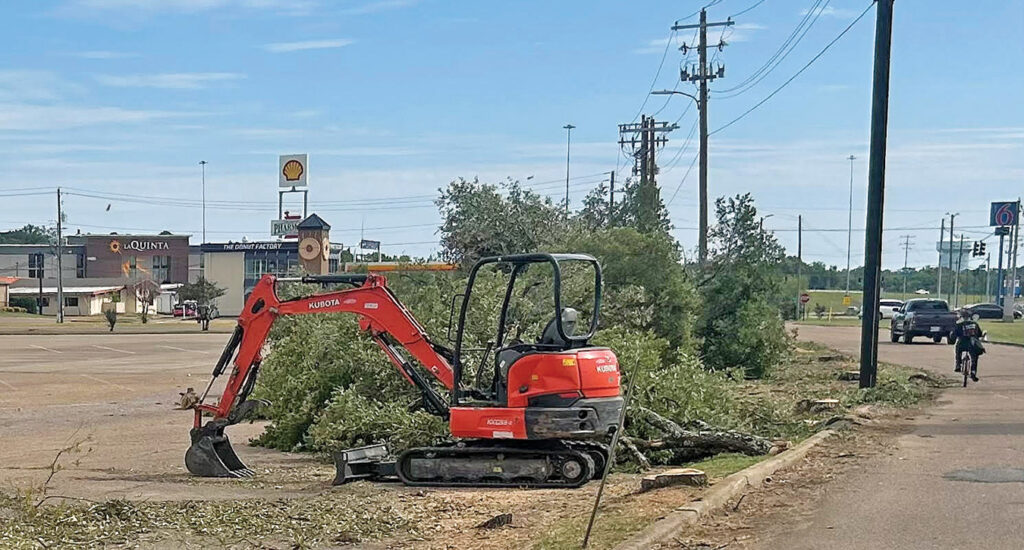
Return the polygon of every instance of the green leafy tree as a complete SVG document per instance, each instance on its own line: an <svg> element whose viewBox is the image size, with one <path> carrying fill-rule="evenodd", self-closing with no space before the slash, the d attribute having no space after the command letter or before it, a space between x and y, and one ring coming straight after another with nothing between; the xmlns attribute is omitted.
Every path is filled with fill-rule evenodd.
<svg viewBox="0 0 1024 550"><path fill-rule="evenodd" d="M56 242L56 229L28 224L19 229L4 232L0 232L0 244L50 244Z"/></svg>
<svg viewBox="0 0 1024 550"><path fill-rule="evenodd" d="M668 213L655 182L645 182L635 178L629 178L626 183L621 201L617 202L615 209L615 225L632 227L643 233L666 233L672 228Z"/></svg>
<svg viewBox="0 0 1024 550"><path fill-rule="evenodd" d="M193 300L200 304L209 304L226 293L226 289L217 285L201 276L195 283L187 283L178 288L177 292L179 300Z"/></svg>
<svg viewBox="0 0 1024 550"><path fill-rule="evenodd" d="M617 227L596 231L575 231L563 239L561 247L565 251L588 253L597 258L602 266L605 298L602 310L603 326L628 326L638 330L649 330L668 341L672 348L691 349L693 320L700 308L700 300L681 263L681 254L675 241L666 233L643 233L632 227Z"/></svg>
<svg viewBox="0 0 1024 550"><path fill-rule="evenodd" d="M520 186L518 182L511 180L495 185L459 179L440 190L441 196L435 201L444 220L441 227L442 256L445 260L468 265L483 257L495 255L537 251L564 227L564 214L550 199Z"/></svg>
<svg viewBox="0 0 1024 550"><path fill-rule="evenodd" d="M782 279L780 267L785 252L773 235L762 228L752 197L746 194L716 200L717 223L709 232L709 257L698 284L705 304L698 325L699 336L703 338L703 354L706 364L715 369L743 367L749 377L761 377L782 358L788 347L788 340L778 307Z"/></svg>

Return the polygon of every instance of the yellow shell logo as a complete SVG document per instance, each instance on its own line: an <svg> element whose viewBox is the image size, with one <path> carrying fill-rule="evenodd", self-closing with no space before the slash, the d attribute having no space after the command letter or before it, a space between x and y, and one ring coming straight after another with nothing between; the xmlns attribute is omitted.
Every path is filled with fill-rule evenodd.
<svg viewBox="0 0 1024 550"><path fill-rule="evenodd" d="M304 170L301 162L293 159L286 162L282 169L282 173L287 181L298 181L301 177Z"/></svg>
<svg viewBox="0 0 1024 550"><path fill-rule="evenodd" d="M117 240L111 240L109 244L109 248L112 253L120 254L121 250L121 243Z"/></svg>

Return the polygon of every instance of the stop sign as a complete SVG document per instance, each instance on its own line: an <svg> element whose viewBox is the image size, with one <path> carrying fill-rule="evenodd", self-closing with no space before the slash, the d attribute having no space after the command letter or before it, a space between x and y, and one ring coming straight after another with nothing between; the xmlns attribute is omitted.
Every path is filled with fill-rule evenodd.
<svg viewBox="0 0 1024 550"><path fill-rule="evenodd" d="M810 300L810 295L806 293L804 293L800 295L800 301L803 305L804 304L808 303Z"/></svg>

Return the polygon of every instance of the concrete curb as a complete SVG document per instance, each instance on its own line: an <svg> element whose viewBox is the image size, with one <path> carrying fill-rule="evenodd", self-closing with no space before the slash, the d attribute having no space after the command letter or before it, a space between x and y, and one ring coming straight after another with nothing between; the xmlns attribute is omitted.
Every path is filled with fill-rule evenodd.
<svg viewBox="0 0 1024 550"><path fill-rule="evenodd" d="M803 459L811 449L835 433L831 430L825 430L812 436L798 445L776 456L728 476L709 489L700 500L688 503L676 509L667 516L615 547L615 550L644 550L661 543L669 542L686 526L694 524L701 518L722 507L749 487L759 486L769 476L780 469L790 466Z"/></svg>

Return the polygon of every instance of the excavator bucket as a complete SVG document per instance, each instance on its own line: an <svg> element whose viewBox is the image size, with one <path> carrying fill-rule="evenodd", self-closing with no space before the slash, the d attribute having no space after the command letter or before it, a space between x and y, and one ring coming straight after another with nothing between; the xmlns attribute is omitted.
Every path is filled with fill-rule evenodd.
<svg viewBox="0 0 1024 550"><path fill-rule="evenodd" d="M239 478L252 477L256 474L252 470L248 469L235 453L227 436L221 432L215 435L201 434L194 430L192 444L186 452L185 457L185 463L189 472L199 477L216 477Z"/></svg>

